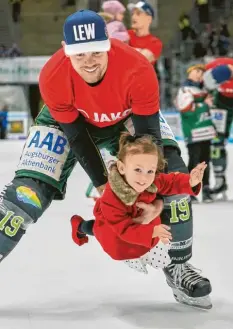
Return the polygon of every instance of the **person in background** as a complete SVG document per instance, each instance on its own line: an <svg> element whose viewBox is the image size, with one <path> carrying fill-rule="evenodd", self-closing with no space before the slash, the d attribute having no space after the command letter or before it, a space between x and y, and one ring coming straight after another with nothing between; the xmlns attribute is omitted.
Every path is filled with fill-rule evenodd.
<svg viewBox="0 0 233 329"><path fill-rule="evenodd" d="M205 70L205 65L201 64L197 64L188 68L187 72L188 76L183 85L179 88L176 100L177 109L180 111L183 132L189 155L189 162L188 166L189 172L199 163L205 161L207 165L207 169L205 171L203 179L203 202L212 202L213 200L210 193L209 180L209 167L211 148L211 140L217 135L211 118L209 105L212 105L211 99L209 99L207 91L202 86L203 74ZM193 201L197 201L194 198Z"/></svg>
<svg viewBox="0 0 233 329"><path fill-rule="evenodd" d="M0 44L0 58L8 57L7 56L7 49L5 45L4 44Z"/></svg>
<svg viewBox="0 0 233 329"><path fill-rule="evenodd" d="M230 42L230 32L227 24L223 19L220 23L219 40L218 44L219 52L219 56L226 56L229 50Z"/></svg>
<svg viewBox="0 0 233 329"><path fill-rule="evenodd" d="M198 12L199 23L198 27L199 26L200 31L203 30L204 25L210 23L210 15L209 0L195 0L195 4Z"/></svg>
<svg viewBox="0 0 233 329"><path fill-rule="evenodd" d="M130 36L129 45L134 48L146 57L153 66L161 55L162 51L162 43L160 39L150 33L150 29L154 16L154 10L152 6L148 3L143 1L139 1L139 2L135 4L131 3L128 4L128 8L131 13L131 28L128 32Z"/></svg>
<svg viewBox="0 0 233 329"><path fill-rule="evenodd" d="M103 10L104 11L99 13L105 20L107 27L108 33L110 38L113 38L118 39L124 42L128 43L129 39L129 35L125 26L123 22L124 16L126 9L122 3L117 0L111 0L107 1L104 1L102 6Z"/></svg>
<svg viewBox="0 0 233 329"><path fill-rule="evenodd" d="M182 41L188 40L186 39L190 37L194 40L195 38L196 40L196 33L194 29L192 28L189 15L188 15L184 13L180 15L178 23L179 29L181 33L181 37Z"/></svg>
<svg viewBox="0 0 233 329"><path fill-rule="evenodd" d="M230 130L233 120L233 59L228 57L220 57L222 58L217 58L209 62L205 65L206 71L203 78L206 87L213 95L213 104L212 115L218 134L217 138L212 141L211 154L215 180L215 185L211 191L214 197L218 199L226 200L228 187L226 173L228 165L228 158L226 146L230 134Z"/></svg>
<svg viewBox="0 0 233 329"><path fill-rule="evenodd" d="M21 11L21 5L23 1L24 0L9 0L10 4L11 2L12 8L12 18L14 23L18 23L20 21Z"/></svg>
<svg viewBox="0 0 233 329"><path fill-rule="evenodd" d="M185 14L187 13L182 13L179 18L178 24L180 32L181 39L180 42L180 48L181 58L183 62L185 62L190 61L193 56L195 46L197 39L197 35L193 27L192 26L189 15Z"/></svg>
<svg viewBox="0 0 233 329"><path fill-rule="evenodd" d="M1 110L0 113L0 139L6 139L7 135L7 127L8 119L7 121L8 111L8 106L5 104Z"/></svg>
<svg viewBox="0 0 233 329"><path fill-rule="evenodd" d="M12 46L7 52L7 57L18 57L22 55L22 53L17 44L15 43L14 42Z"/></svg>
<svg viewBox="0 0 233 329"><path fill-rule="evenodd" d="M205 57L207 55L207 51L204 47L200 40L197 40L194 45L193 51L193 55L194 59L196 59L202 61L203 57Z"/></svg>
<svg viewBox="0 0 233 329"><path fill-rule="evenodd" d="M212 28L211 32L209 36L209 43L208 47L209 53L211 56L217 56L218 54L219 37L218 32L216 28Z"/></svg>

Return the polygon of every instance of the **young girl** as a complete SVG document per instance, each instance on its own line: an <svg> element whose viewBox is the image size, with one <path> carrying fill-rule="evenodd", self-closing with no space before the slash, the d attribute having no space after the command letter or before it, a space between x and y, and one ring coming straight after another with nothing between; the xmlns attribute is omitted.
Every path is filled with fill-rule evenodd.
<svg viewBox="0 0 233 329"><path fill-rule="evenodd" d="M176 173L165 174L160 172L164 169L166 163L159 148L155 144L150 136L138 137L133 137L125 132L120 139L118 158L117 162L111 166L107 185L103 194L96 202L94 210L95 221L84 221L81 217L76 215L71 218L72 232L72 237L75 243L81 245L88 242L88 238L86 234L94 234L104 250L111 257L116 260L124 260L131 267L141 272L147 273L146 266L148 264L156 268L164 268L171 262L168 254L169 246L169 242L172 238L169 227L161 223L160 217L153 214L145 219L142 212L141 202L149 204L155 201L157 194L163 195L184 194L196 195L199 193L206 164L202 163L195 167L190 174Z"/></svg>
<svg viewBox="0 0 233 329"><path fill-rule="evenodd" d="M124 42L128 42L129 40L129 36L126 28L122 21L123 21L126 9L122 3L116 0L110 0L108 1L104 1L102 6L103 10L103 12L98 13L105 19L107 26L108 33L110 38L113 38L118 39Z"/></svg>

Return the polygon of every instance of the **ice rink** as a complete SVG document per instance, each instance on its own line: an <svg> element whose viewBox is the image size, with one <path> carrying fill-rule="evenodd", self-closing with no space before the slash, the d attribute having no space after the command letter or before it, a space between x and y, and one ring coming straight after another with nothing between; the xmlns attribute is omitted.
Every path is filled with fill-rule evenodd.
<svg viewBox="0 0 233 329"><path fill-rule="evenodd" d="M78 213L87 219L91 218L93 205L91 200L86 199L84 193L89 181L82 169L77 166L69 181L66 199L61 202L54 202L38 223L30 228L18 246L7 259L1 263L0 278L1 285L0 296L0 329L101 329L105 328L116 329L150 328L159 329L233 329L233 248L232 238L233 220L233 203L219 203L208 205L200 204L194 206L194 255L191 263L198 268L202 269L204 274L211 280L213 288L212 298L213 308L209 311L196 310L179 304L174 300L171 290L167 285L162 271L150 270L149 276L135 272L122 263L111 260L100 248L94 238L86 245L79 247L74 244L70 236L70 224L69 219L74 213ZM0 141L1 160L0 165L0 189L12 179L23 145L23 141ZM232 176L233 166L233 145L229 145L229 181L230 187L228 195L233 198ZM182 146L183 155L186 160L186 154L184 146Z"/></svg>

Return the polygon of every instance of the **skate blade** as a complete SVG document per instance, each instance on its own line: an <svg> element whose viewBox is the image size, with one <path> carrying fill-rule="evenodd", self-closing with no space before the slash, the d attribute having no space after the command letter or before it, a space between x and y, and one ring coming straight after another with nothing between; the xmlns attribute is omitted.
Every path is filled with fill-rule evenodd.
<svg viewBox="0 0 233 329"><path fill-rule="evenodd" d="M215 200L214 203L233 203L233 199L224 200L222 199L217 199L219 200Z"/></svg>
<svg viewBox="0 0 233 329"><path fill-rule="evenodd" d="M213 200L203 200L203 203L210 204L208 203L213 203L215 201Z"/></svg>
<svg viewBox="0 0 233 329"><path fill-rule="evenodd" d="M185 293L177 289L173 288L173 293L176 300L178 302L182 304L196 308L203 310L208 310L212 308L212 304L209 295L202 297L197 297L195 298L187 296Z"/></svg>
<svg viewBox="0 0 233 329"><path fill-rule="evenodd" d="M232 203L233 201L233 199L229 199L226 197L218 197L214 199L214 203Z"/></svg>
<svg viewBox="0 0 233 329"><path fill-rule="evenodd" d="M226 195L226 191L222 191L224 192L221 192L217 194L212 194L212 195L214 202L225 202L229 201L228 198L227 193Z"/></svg>

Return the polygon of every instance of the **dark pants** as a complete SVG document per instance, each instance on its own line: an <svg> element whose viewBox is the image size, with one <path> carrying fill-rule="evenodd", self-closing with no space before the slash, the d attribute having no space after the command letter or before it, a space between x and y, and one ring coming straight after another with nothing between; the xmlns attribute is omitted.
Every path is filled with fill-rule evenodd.
<svg viewBox="0 0 233 329"><path fill-rule="evenodd" d="M204 173L203 182L203 186L208 186L209 184L209 178L210 172L209 168L210 158L210 141L201 141L203 142L199 142L187 145L189 157L189 161L188 166L189 172L199 163L205 161L207 165L207 167Z"/></svg>
<svg viewBox="0 0 233 329"><path fill-rule="evenodd" d="M167 161L167 165L165 171L167 172L165 173L174 172L178 171L176 172L188 173L188 171L187 167L184 162L181 156L180 155L180 151L177 149L171 146L165 146L164 149L164 156Z"/></svg>
<svg viewBox="0 0 233 329"><path fill-rule="evenodd" d="M209 10L209 5L208 3L206 4L197 6L199 19L199 23L206 24L210 23Z"/></svg>
<svg viewBox="0 0 233 329"><path fill-rule="evenodd" d="M193 225L193 219L191 201L190 197L187 195L172 195L170 196L163 196L164 204L164 209L161 215L161 219L162 223L171 226L172 238L173 236L171 247L169 254L171 258L174 263L183 263L190 259L192 255L192 247ZM173 147L165 146L164 149L164 156L167 161L167 167L165 171L166 173L175 172L188 173L188 169L185 164L180 154L179 150Z"/></svg>
<svg viewBox="0 0 233 329"><path fill-rule="evenodd" d="M1 125L1 122L0 124L0 139L6 139L6 128Z"/></svg>
<svg viewBox="0 0 233 329"><path fill-rule="evenodd" d="M21 2L16 2L12 4L12 18L15 24L16 23L20 21L21 7Z"/></svg>

